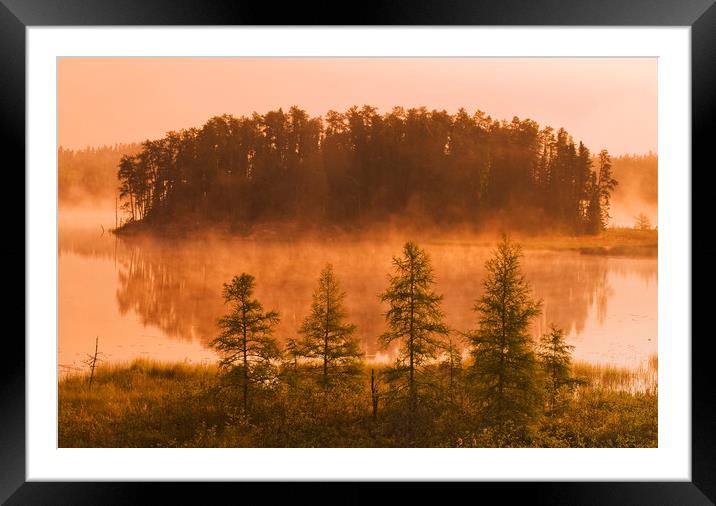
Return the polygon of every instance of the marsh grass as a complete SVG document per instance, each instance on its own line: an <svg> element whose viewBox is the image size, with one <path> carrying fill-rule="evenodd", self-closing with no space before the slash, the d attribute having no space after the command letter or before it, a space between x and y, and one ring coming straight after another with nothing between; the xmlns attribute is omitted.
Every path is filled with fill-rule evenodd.
<svg viewBox="0 0 716 506"><path fill-rule="evenodd" d="M59 382L59 407L58 426L60 446L103 447L107 446L130 447L172 446L172 437L186 438L194 434L186 431L203 420L212 418L214 404L210 402L201 403L209 387L215 382L217 366L202 366L179 363L167 364L145 360L137 360L129 364L100 365L95 372L92 389L88 389L88 379L85 373L70 373Z"/></svg>
<svg viewBox="0 0 716 506"><path fill-rule="evenodd" d="M242 414L239 390L223 382L216 365L197 365L137 360L129 364L99 365L90 391L86 374L74 372L59 381L59 447L407 447L404 413L399 404L389 405L387 392L383 383L378 417L373 419L368 369L350 382L324 391L307 371L299 370L298 375L255 392L250 417ZM652 356L639 373L616 367L576 363L573 371L584 382L569 395L570 400L560 412L539 417L528 438L503 437L499 439L481 429L469 400L468 388L458 381L451 395L445 396L446 383L433 397L427 398L422 417L418 419L422 431L415 444L424 447L483 446L590 447L652 447L657 445L657 358ZM376 375L382 377L382 370L376 368Z"/></svg>
<svg viewBox="0 0 716 506"><path fill-rule="evenodd" d="M589 388L595 390L616 391L632 393L658 393L658 355L651 355L647 360L636 368L621 367L608 364L597 364L586 362L574 362L573 367L574 376L585 380L586 384L583 388Z"/></svg>
<svg viewBox="0 0 716 506"><path fill-rule="evenodd" d="M554 233L526 234L513 233L515 240L519 241L522 247L527 250L553 250L560 251L571 250L584 254L622 256L658 256L658 230L638 230L630 228L610 228L596 235L575 235ZM494 243L494 237L488 234L484 236L472 237L468 239L462 238L441 238L428 241L428 243L449 244L454 244L491 247Z"/></svg>

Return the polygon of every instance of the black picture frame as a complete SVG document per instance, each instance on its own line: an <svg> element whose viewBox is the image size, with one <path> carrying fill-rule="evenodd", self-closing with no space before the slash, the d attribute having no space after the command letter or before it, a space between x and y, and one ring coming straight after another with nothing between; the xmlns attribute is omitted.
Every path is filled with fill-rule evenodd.
<svg viewBox="0 0 716 506"><path fill-rule="evenodd" d="M497 0L487 2L426 0L422 1L348 4L320 2L275 5L265 2L173 0L0 0L0 120L4 127L3 145L16 166L25 166L25 29L30 26L131 25L430 25L691 26L692 74L692 166L713 171L709 130L716 104L716 0ZM692 482L586 482L498 484L494 483L464 484L450 492L457 498L463 485L498 492L502 501L528 494L532 503L573 504L713 504L716 499L716 422L708 348L711 337L692 333ZM7 358L0 371L0 454L0 501L10 504L130 504L152 500L150 492L161 494L163 502L189 502L195 492L205 499L230 488L235 484L208 484L200 491L181 483L61 483L25 482L25 371L23 342L10 333L4 343ZM371 491L372 484L352 484L343 491L341 503L369 502L378 494ZM416 484L401 491L403 502L424 495L425 484ZM291 496L306 491L306 484L293 483L284 490ZM709 215L693 212L693 230L704 224ZM692 251L714 252L707 243L692 240ZM25 299L17 298L6 314L19 313ZM242 484L240 490L252 495L261 484ZM693 314L704 313L706 301L695 300ZM699 283L706 285L714 274L699 275ZM277 489L271 485L273 498Z"/></svg>

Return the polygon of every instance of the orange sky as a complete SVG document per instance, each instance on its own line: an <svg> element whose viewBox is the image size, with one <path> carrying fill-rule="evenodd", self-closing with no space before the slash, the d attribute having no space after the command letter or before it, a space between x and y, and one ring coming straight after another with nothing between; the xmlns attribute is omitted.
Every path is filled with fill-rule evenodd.
<svg viewBox="0 0 716 506"><path fill-rule="evenodd" d="M568 59L564 58L141 58L61 58L58 62L58 136L61 147L72 148L139 141L163 136L166 131L202 125L210 116L224 114L242 115L298 105L313 115L320 115L331 109L343 111L353 105L371 104L384 113L396 105L407 107L423 106L455 112L461 106L471 112L480 109L498 119L530 118L543 125L566 128L577 141L581 140L594 152L606 147L612 154L643 153L657 150L657 60L653 58Z"/></svg>

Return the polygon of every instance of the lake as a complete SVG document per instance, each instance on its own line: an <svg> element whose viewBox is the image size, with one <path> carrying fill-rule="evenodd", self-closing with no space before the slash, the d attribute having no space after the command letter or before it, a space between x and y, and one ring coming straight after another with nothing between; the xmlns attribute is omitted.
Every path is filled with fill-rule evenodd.
<svg viewBox="0 0 716 506"><path fill-rule="evenodd" d="M346 294L345 304L350 321L358 326L357 331L369 360L391 361L395 349L380 350L376 338L386 329L383 315L386 309L377 296L386 287L392 257L401 253L402 243L411 238L428 251L433 263L437 292L444 295L443 307L448 325L460 332L476 327L476 315L470 310L483 290L484 264L491 254L491 248L465 240L449 242L394 235L369 239L276 239L254 240L208 234L200 238L166 239L144 237L120 238L106 231L114 224L114 208L110 214L79 212L61 209L58 236L58 362L60 374L83 368L82 360L93 351L96 336L105 362L126 362L136 358L204 363L218 360L207 344L218 334L217 320L226 310L221 294L222 284L244 271L256 276L256 295L266 310L277 309L282 317L276 333L280 340L297 336L297 328L308 312L318 276L326 262L331 262ZM576 360L638 368L657 352L657 259L587 255L571 251L525 250L522 269L535 297L543 299L543 313L531 327L535 337L547 331L551 323L564 328Z"/></svg>

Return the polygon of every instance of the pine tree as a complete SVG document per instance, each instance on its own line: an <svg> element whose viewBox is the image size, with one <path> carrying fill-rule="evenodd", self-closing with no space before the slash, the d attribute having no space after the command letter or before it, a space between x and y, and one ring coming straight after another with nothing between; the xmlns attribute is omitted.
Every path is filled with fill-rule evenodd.
<svg viewBox="0 0 716 506"><path fill-rule="evenodd" d="M219 366L228 371L232 377L236 377L242 389L244 413L248 413L250 385L267 381L275 376L275 368L273 361L280 358L281 354L277 341L272 336L274 327L279 321L279 314L274 311L264 312L262 304L257 300L252 298L255 282L254 276L244 273L239 276L235 276L229 284L224 283L223 295L226 303L232 305L230 312L221 318L218 323L223 330L219 336L209 344L223 355Z"/></svg>
<svg viewBox="0 0 716 506"><path fill-rule="evenodd" d="M560 392L563 387L572 385L573 381L571 378L571 353L574 347L565 343L563 330L552 326L550 332L541 337L538 349L538 355L545 373L545 388L549 405L549 411L554 412L557 408Z"/></svg>
<svg viewBox="0 0 716 506"><path fill-rule="evenodd" d="M288 358L290 362L290 366L296 371L298 367L298 358L303 355L303 350L301 349L301 345L299 341L293 338L286 339L285 350L285 354Z"/></svg>
<svg viewBox="0 0 716 506"><path fill-rule="evenodd" d="M444 346L443 336L447 335L449 330L444 321L444 315L440 306L443 297L432 290L434 278L429 256L413 242L404 244L403 257L393 257L394 274L389 276L389 286L385 292L380 295L382 301L389 303L390 308L385 315L389 330L379 337L379 341L384 348L397 339L401 344L398 370L407 377L410 419L411 423L418 404L418 371L425 363L436 358Z"/></svg>
<svg viewBox="0 0 716 506"><path fill-rule="evenodd" d="M510 423L515 427L521 427L528 423L534 414L539 403L539 394L536 382L536 360L528 328L533 318L541 313L541 302L531 299L529 287L520 271L521 248L504 236L493 257L486 262L487 276L484 282L485 294L475 303L474 310L479 316L477 330L467 334L472 346L474 389L486 425L495 427L500 432Z"/></svg>
<svg viewBox="0 0 716 506"><path fill-rule="evenodd" d="M643 213L641 213L635 217L635 223L634 228L637 230L651 230L651 224L649 218Z"/></svg>
<svg viewBox="0 0 716 506"><path fill-rule="evenodd" d="M612 168L611 159L606 149L599 152L599 164L598 187L600 203L601 219L601 227L603 231L606 228L610 219L609 210L611 193L619 183L612 176Z"/></svg>
<svg viewBox="0 0 716 506"><path fill-rule="evenodd" d="M336 377L349 375L356 372L356 366L363 354L360 350L359 343L355 335L356 326L345 322L346 313L343 307L343 301L345 297L334 274L331 264L327 264L320 276L318 286L313 295L313 301L310 314L306 318L298 331L304 336L301 344L302 354L307 357L318 359L322 366L322 385L327 388L331 380Z"/></svg>
<svg viewBox="0 0 716 506"><path fill-rule="evenodd" d="M588 218L587 214L589 203L589 194L588 192L593 163L589 149L580 141L578 149L574 186L574 205L575 231L581 233L588 227Z"/></svg>
<svg viewBox="0 0 716 506"><path fill-rule="evenodd" d="M299 341L293 338L286 339L283 355L284 355L284 360L282 366L282 379L286 381L286 383L292 386L296 386L299 377L298 360L304 354Z"/></svg>
<svg viewBox="0 0 716 506"><path fill-rule="evenodd" d="M586 213L586 231L590 234L597 234L603 230L603 224L602 219L603 215L601 207L600 189L598 183L596 172L591 172L587 186L587 193L588 197Z"/></svg>
<svg viewBox="0 0 716 506"><path fill-rule="evenodd" d="M444 350L443 359L440 364L440 368L446 373L447 379L448 394L451 400L453 399L455 389L455 385L462 371L462 353L452 338L449 338Z"/></svg>

